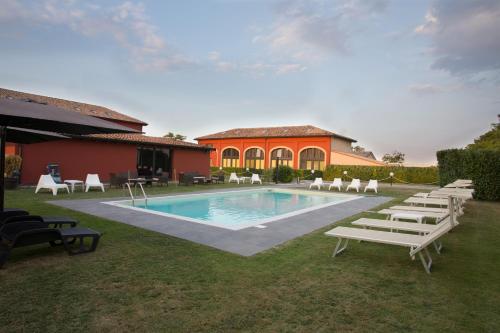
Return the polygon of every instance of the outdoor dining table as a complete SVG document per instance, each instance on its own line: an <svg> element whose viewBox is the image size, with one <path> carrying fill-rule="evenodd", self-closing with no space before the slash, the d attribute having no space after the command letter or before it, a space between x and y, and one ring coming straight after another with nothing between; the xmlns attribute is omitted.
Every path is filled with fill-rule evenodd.
<svg viewBox="0 0 500 333"><path fill-rule="evenodd" d="M250 183L251 177L247 177L243 176L241 178L240 176L240 180L243 184L244 183L246 182L247 179Z"/></svg>
<svg viewBox="0 0 500 333"><path fill-rule="evenodd" d="M197 176L192 178L194 179L192 180L196 180L199 183L205 183L206 179L206 177L202 176Z"/></svg>
<svg viewBox="0 0 500 333"><path fill-rule="evenodd" d="M82 192L84 189L84 182L81 180L66 180L63 182L70 185L71 193L74 193L75 187L75 185L81 185L82 187Z"/></svg>

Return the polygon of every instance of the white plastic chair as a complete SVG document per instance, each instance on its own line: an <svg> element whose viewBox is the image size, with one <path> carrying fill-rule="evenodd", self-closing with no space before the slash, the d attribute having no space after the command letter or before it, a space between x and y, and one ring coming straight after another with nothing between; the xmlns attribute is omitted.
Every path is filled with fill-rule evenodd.
<svg viewBox="0 0 500 333"><path fill-rule="evenodd" d="M67 184L57 184L49 173L46 175L41 175L38 182L35 192L36 193L38 193L40 189L47 189L51 190L54 196L56 196L58 192L58 189L66 189L68 193L70 193L69 188Z"/></svg>
<svg viewBox="0 0 500 333"><path fill-rule="evenodd" d="M376 180L371 180L370 178L368 185L365 187L364 192L366 192L368 190L372 190L376 193L378 193L378 181Z"/></svg>
<svg viewBox="0 0 500 333"><path fill-rule="evenodd" d="M105 192L104 188L104 184L100 181L98 174L87 174L85 184L85 192L88 192L90 188L96 187L101 189L103 193L104 192Z"/></svg>
<svg viewBox="0 0 500 333"><path fill-rule="evenodd" d="M314 182L310 184L309 190L310 189L313 187L317 187L318 190L320 190L322 186L324 186L325 185L322 178L315 178Z"/></svg>
<svg viewBox="0 0 500 333"><path fill-rule="evenodd" d="M336 188L340 191L341 191L343 184L341 178L334 178L334 180L329 186L328 190L331 190L332 186L334 188Z"/></svg>
<svg viewBox="0 0 500 333"><path fill-rule="evenodd" d="M252 174L251 180L251 184L254 184L254 182L258 182L258 183L262 184L262 182L259 176L259 174Z"/></svg>
<svg viewBox="0 0 500 333"><path fill-rule="evenodd" d="M347 186L346 191L346 192L350 190L348 189L355 189L358 193L361 185L360 179L352 179L351 183Z"/></svg>
<svg viewBox="0 0 500 333"><path fill-rule="evenodd" d="M239 185L240 179L236 174L236 173L233 172L230 174L229 183L233 182L237 182Z"/></svg>

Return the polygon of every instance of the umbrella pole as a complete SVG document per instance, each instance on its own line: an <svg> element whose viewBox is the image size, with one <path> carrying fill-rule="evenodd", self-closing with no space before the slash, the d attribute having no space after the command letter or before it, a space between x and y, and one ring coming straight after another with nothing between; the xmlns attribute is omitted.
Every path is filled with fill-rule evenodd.
<svg viewBox="0 0 500 333"><path fill-rule="evenodd" d="M6 134L7 130L6 126L0 126L0 212L4 212L4 194L5 188L4 189L5 182L4 184L5 163L5 156L6 138Z"/></svg>

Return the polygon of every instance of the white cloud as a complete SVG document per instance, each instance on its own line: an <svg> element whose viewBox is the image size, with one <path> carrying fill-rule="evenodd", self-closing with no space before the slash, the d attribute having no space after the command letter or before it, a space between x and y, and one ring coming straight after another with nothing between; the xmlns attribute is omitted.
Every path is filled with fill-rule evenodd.
<svg viewBox="0 0 500 333"><path fill-rule="evenodd" d="M348 53L347 41L353 28L353 22L357 24L383 11L387 6L387 0L362 1L358 0L347 0L332 2L317 0L292 0L281 2L276 9L276 17L272 25L265 29L259 31L252 40L253 43L267 45L274 56L290 59L295 62L314 64L334 54L344 54Z"/></svg>
<svg viewBox="0 0 500 333"><path fill-rule="evenodd" d="M421 96L428 95L433 95L442 93L451 92L457 90L461 88L461 85L439 85L428 83L417 83L413 84L408 87L409 91L413 93L414 94Z"/></svg>
<svg viewBox="0 0 500 333"><path fill-rule="evenodd" d="M151 23L145 12L144 4L126 1L116 6L109 7L77 0L47 0L36 2L30 2L19 0L6 0L7 2L0 7L0 21L9 22L15 22L15 24L64 26L81 35L91 38L109 38L121 47L127 50L130 56L130 61L137 70L169 70L190 64L192 60L168 46L165 40L159 33L155 25Z"/></svg>

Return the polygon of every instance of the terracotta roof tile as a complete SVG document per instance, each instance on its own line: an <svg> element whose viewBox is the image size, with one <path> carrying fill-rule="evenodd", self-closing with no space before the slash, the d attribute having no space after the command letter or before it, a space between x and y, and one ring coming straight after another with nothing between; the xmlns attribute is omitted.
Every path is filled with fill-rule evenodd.
<svg viewBox="0 0 500 333"><path fill-rule="evenodd" d="M67 110L80 113L86 115L97 117L105 119L111 119L144 125L148 125L142 121L101 106L67 100L22 92L0 88L0 98L4 98L28 100L36 101L36 102L55 106Z"/></svg>
<svg viewBox="0 0 500 333"><path fill-rule="evenodd" d="M275 137L296 137L319 136L332 136L342 138L350 141L355 142L356 140L310 125L305 125L303 126L289 126L273 127L251 128L238 128L212 134L196 138L195 140L212 139L241 138Z"/></svg>
<svg viewBox="0 0 500 333"><path fill-rule="evenodd" d="M183 147L197 149L212 149L207 146L169 138L148 136L142 134L118 133L116 134L97 134L82 136L84 138L88 138L107 141L114 141L131 143L142 144L158 145L178 147Z"/></svg>

